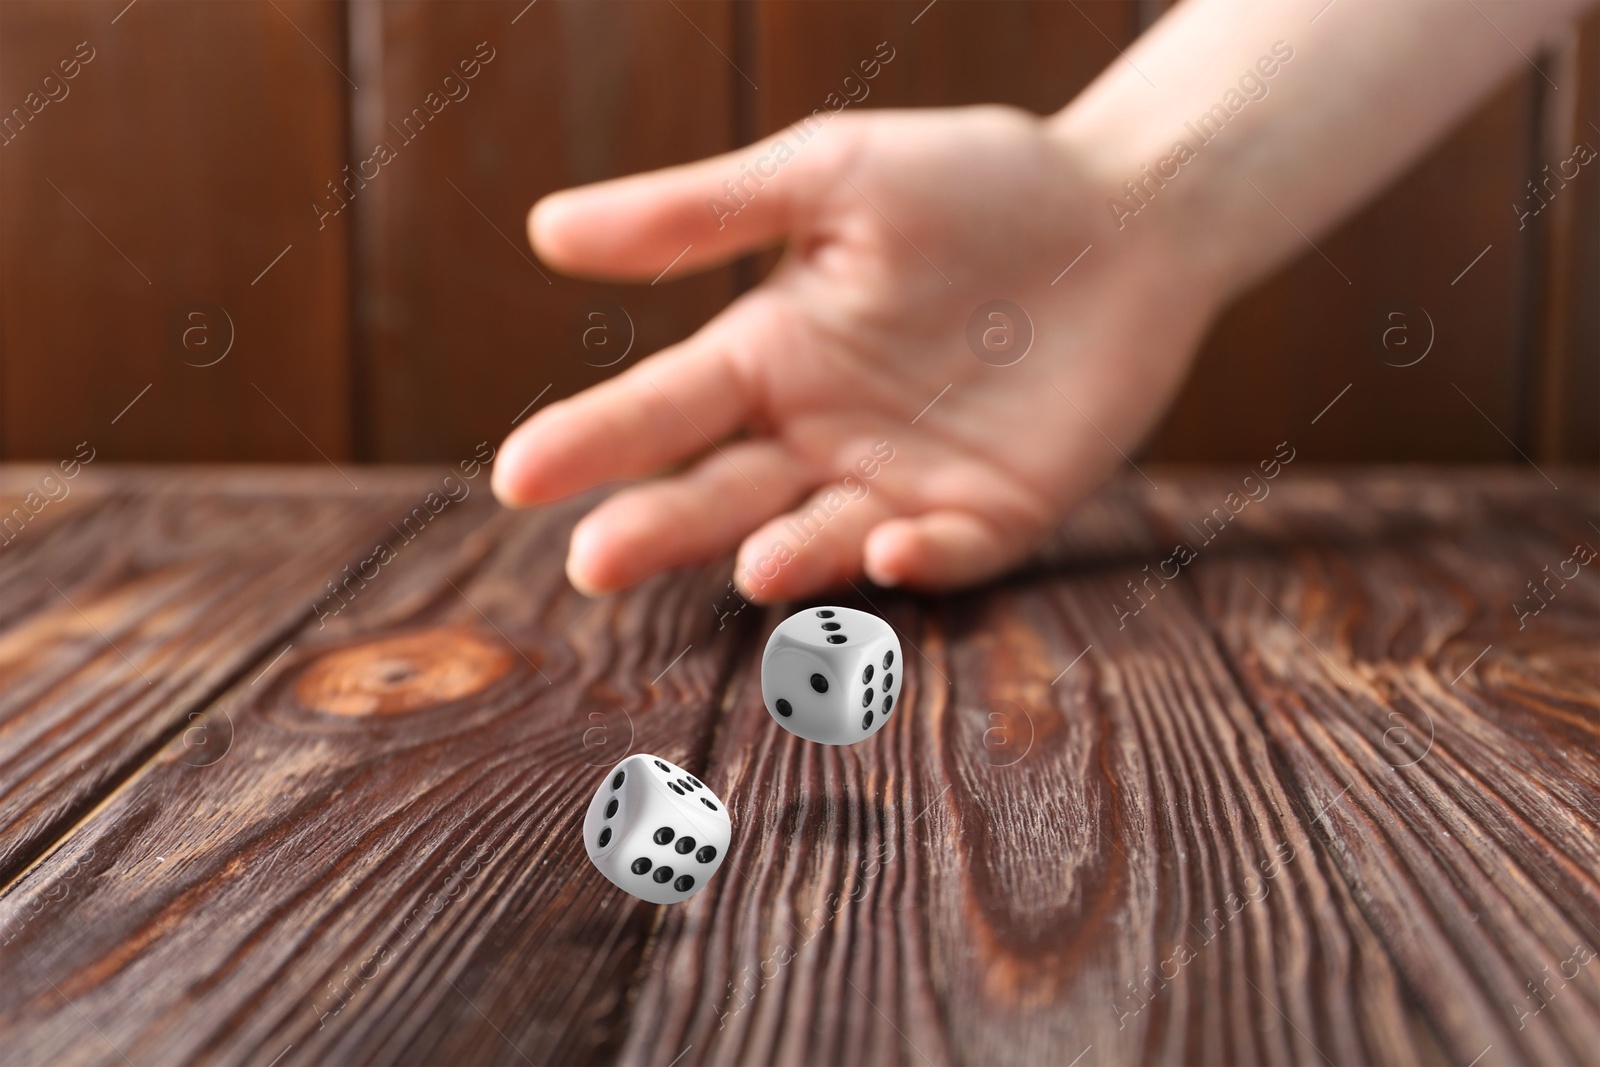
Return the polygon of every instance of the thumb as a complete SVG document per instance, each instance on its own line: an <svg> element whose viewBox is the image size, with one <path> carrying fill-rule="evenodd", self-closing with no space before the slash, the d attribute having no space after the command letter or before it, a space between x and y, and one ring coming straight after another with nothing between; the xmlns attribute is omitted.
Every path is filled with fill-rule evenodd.
<svg viewBox="0 0 1600 1067"><path fill-rule="evenodd" d="M803 225L814 203L836 183L851 146L860 136L859 124L823 109L770 138L738 150L692 163L557 192L541 199L528 215L528 239L541 258L563 272L611 280L653 280L669 268L674 274L714 266L781 240Z"/></svg>

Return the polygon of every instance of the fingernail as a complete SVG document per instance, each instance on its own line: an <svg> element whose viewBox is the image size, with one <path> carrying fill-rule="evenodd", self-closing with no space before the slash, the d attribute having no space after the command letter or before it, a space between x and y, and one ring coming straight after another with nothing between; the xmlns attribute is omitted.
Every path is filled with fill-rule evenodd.
<svg viewBox="0 0 1600 1067"><path fill-rule="evenodd" d="M590 564L590 558L593 554L593 537L581 523L574 529L569 542L569 551L565 564L565 570L569 583L578 591L587 596L593 597L601 595L606 591L597 582L593 581L593 575L588 572L594 569Z"/></svg>

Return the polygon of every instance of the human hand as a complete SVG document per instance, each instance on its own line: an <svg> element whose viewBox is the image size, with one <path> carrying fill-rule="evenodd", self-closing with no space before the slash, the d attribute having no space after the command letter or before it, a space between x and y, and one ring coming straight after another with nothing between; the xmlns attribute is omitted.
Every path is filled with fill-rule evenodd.
<svg viewBox="0 0 1600 1067"><path fill-rule="evenodd" d="M801 597L864 575L879 584L941 589L973 583L1011 568L1134 448L1172 397L1223 292L1187 263L1154 218L1118 233L1103 203L1120 178L1091 172L1096 154L1039 118L1002 107L840 114L803 144L795 127L741 151L676 168L557 193L540 201L529 217L530 239L541 257L562 271L606 279L650 280L688 244L673 272L714 265L783 240L789 249L775 272L689 339L574 397L548 406L512 433L501 449L492 480L499 499L516 507L554 500L612 480L644 478L597 505L574 529L566 568L573 585L590 594L621 589L665 568L712 559L739 545L734 577L743 596L761 602ZM1030 351L1012 366L990 365L968 347L968 323L980 305L1000 297L1025 309L1035 332ZM723 189L781 140L795 151L732 215L708 210L709 197L736 206Z"/></svg>

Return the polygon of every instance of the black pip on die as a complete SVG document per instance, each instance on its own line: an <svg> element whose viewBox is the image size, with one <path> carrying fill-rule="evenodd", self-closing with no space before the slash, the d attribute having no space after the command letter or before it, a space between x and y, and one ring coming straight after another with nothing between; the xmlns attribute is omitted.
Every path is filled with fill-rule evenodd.
<svg viewBox="0 0 1600 1067"><path fill-rule="evenodd" d="M677 903L700 891L722 863L730 841L731 823L722 802L694 776L666 760L649 754L631 756L610 768L591 802L584 821L583 838L589 858L605 876L626 892L655 904Z"/></svg>
<svg viewBox="0 0 1600 1067"><path fill-rule="evenodd" d="M768 711L783 728L808 740L826 744L850 744L872 735L887 722L900 696L901 648L893 629L881 617L845 607L815 607L800 612L783 621L771 634L763 655L761 678L763 698Z"/></svg>

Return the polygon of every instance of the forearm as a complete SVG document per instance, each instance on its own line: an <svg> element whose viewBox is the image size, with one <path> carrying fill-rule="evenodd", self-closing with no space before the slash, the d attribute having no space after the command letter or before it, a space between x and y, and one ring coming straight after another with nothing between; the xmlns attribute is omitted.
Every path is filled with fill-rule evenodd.
<svg viewBox="0 0 1600 1067"><path fill-rule="evenodd" d="M1224 301L1306 246L1297 229L1313 240L1375 192L1459 121L1484 95L1536 55L1543 40L1575 18L1588 4L1574 0L1504 3L1491 0L1340 0L1328 8L1325 0L1185 0L1162 19L1075 100L1050 120L1051 131L1087 162L1106 189L1105 218L1118 235L1139 242L1160 242Z"/></svg>

